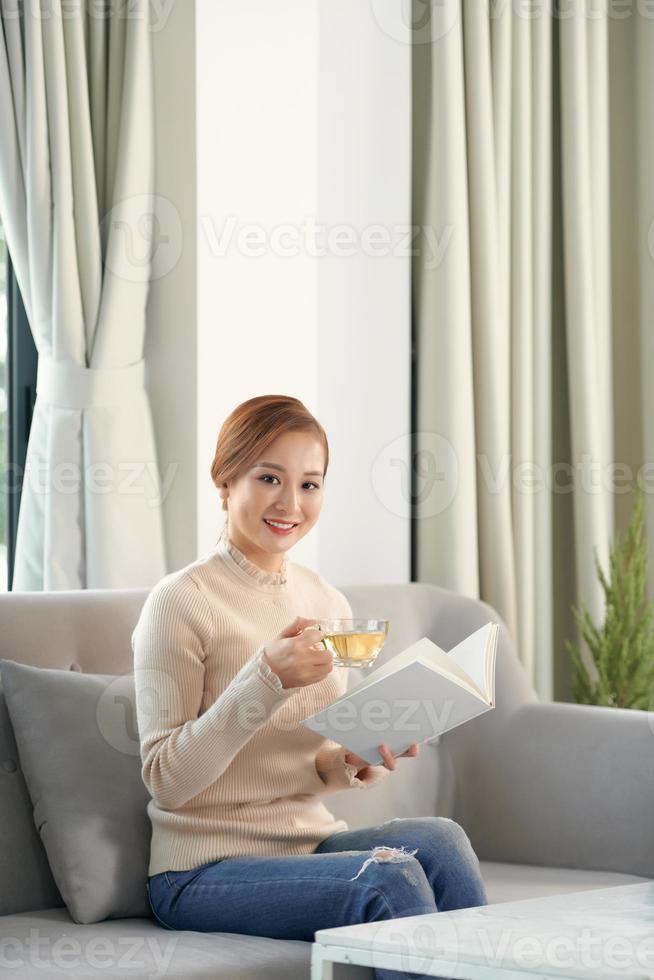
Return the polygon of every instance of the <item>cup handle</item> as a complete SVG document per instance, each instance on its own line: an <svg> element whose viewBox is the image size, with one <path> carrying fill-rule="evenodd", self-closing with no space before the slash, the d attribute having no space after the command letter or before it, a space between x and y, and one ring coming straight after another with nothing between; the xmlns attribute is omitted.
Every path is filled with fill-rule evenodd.
<svg viewBox="0 0 654 980"><path fill-rule="evenodd" d="M322 627L317 623L312 627L305 627L298 632L303 633L307 629L314 628L322 632ZM316 641L321 644L323 649L327 650L328 649L324 640Z"/></svg>

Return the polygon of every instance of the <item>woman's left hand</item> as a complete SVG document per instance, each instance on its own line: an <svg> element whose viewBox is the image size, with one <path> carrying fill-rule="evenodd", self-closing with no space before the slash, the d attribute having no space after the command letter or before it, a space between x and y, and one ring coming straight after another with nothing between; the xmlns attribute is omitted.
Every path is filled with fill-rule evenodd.
<svg viewBox="0 0 654 980"><path fill-rule="evenodd" d="M386 744L381 744L378 748L383 760L382 766L390 770L395 770L396 766L396 761L398 758L409 757L413 758L417 756L419 752L419 744L413 743L402 753L395 758L389 748ZM351 752L345 753L345 763L362 767L357 772L357 777L366 782L367 770L377 768L369 764L366 760Z"/></svg>

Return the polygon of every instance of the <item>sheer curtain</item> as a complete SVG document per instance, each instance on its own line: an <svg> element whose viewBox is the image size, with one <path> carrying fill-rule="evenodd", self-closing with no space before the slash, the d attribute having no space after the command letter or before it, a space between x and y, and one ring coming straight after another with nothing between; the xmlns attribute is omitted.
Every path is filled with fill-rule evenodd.
<svg viewBox="0 0 654 980"><path fill-rule="evenodd" d="M153 113L148 0L99 5L52 0L39 5L3 0L0 52L0 114L4 131L0 145L0 214L39 356L37 387L19 515L14 582L15 590L133 587L151 585L165 573L158 466L143 363L146 297L156 236L155 200L153 194Z"/></svg>

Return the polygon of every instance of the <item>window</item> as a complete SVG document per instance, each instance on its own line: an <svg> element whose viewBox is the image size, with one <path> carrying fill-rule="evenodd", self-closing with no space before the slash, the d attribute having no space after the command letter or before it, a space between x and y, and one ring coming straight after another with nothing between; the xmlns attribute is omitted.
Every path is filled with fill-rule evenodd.
<svg viewBox="0 0 654 980"><path fill-rule="evenodd" d="M8 584L8 522L7 518L8 490L7 472L8 462L8 421L7 370L7 259L4 235L0 224L0 485L2 489L0 493L0 591L6 591Z"/></svg>
<svg viewBox="0 0 654 980"><path fill-rule="evenodd" d="M11 590L20 497L33 407L36 396L36 380L38 357L0 222L0 591Z"/></svg>

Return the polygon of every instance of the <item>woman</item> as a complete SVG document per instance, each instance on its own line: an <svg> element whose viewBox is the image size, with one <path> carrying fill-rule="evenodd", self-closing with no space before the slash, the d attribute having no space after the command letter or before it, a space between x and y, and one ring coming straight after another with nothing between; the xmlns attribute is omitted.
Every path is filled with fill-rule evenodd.
<svg viewBox="0 0 654 980"><path fill-rule="evenodd" d="M329 457L326 432L298 399L283 396L261 396L242 403L221 427L211 471L228 520L216 546L201 558L164 578L149 594L132 638L143 777L152 797L147 809L153 826L147 890L153 913L165 928L228 932L312 941L316 929L485 904L486 896L475 853L461 826L446 818L428 817L394 820L377 827L351 830L326 809L322 797L342 789L366 790L397 767L388 746L379 746L385 763L375 766L299 724L301 720L345 691L347 668L334 667L314 625L320 618L353 617L346 597L314 571L286 560L286 551L311 531L320 516ZM396 972L377 970L378 978L396 977ZM416 757L419 747L413 744L403 755Z"/></svg>

